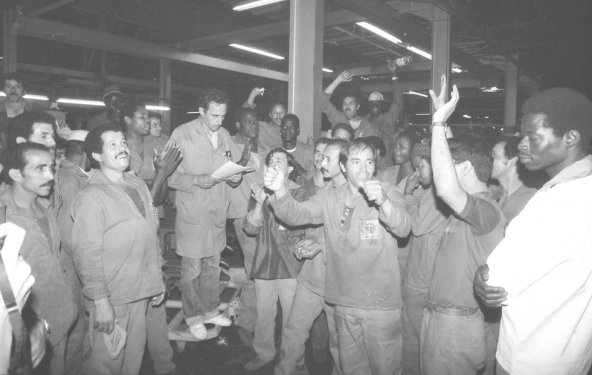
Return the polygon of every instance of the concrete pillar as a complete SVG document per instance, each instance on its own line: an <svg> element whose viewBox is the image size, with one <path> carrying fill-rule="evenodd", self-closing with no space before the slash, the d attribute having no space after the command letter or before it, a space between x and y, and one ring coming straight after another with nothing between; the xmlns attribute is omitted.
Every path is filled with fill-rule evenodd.
<svg viewBox="0 0 592 375"><path fill-rule="evenodd" d="M517 107L518 85L518 69L516 65L510 62L506 63L505 80L505 85L504 120L504 126L516 126L517 118Z"/></svg>
<svg viewBox="0 0 592 375"><path fill-rule="evenodd" d="M288 98L288 111L297 115L300 120L300 132L299 141L306 142L312 138L316 139L320 136L321 126L321 118L320 97L322 90L323 37L324 17L324 0L308 1L290 0L289 71Z"/></svg>
<svg viewBox="0 0 592 375"><path fill-rule="evenodd" d="M444 74L449 82L451 68L450 57L451 23L451 17L447 12L434 5L433 10L432 39L432 64L431 87L436 93L440 93L440 80L442 75ZM449 98L449 93L448 91L445 96ZM451 88L451 85L449 84L449 92Z"/></svg>
<svg viewBox="0 0 592 375"><path fill-rule="evenodd" d="M4 11L2 14L2 37L3 41L2 46L2 58L3 74L10 72L15 72L17 69L17 46L18 24L15 20L14 11Z"/></svg>
<svg viewBox="0 0 592 375"><path fill-rule="evenodd" d="M171 107L172 85L172 78L171 61L164 59L160 59L159 74L159 105ZM172 107L170 111L165 111L161 112L163 124L163 130L165 134L170 135L172 131L171 117Z"/></svg>

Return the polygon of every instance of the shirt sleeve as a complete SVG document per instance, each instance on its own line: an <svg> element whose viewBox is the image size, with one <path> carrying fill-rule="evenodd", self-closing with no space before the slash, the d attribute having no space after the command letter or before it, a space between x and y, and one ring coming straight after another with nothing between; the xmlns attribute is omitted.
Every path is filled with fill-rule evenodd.
<svg viewBox="0 0 592 375"><path fill-rule="evenodd" d="M409 234L411 227L411 219L409 215L402 195L395 191L396 190L391 186L387 193L387 195L393 206L389 216L386 215L384 210L380 209L379 212L379 220L386 226L389 231L399 237L405 237Z"/></svg>
<svg viewBox="0 0 592 375"><path fill-rule="evenodd" d="M110 294L108 290L103 268L103 234L105 230L104 214L99 204L88 194L81 192L76 198L74 202L72 211L74 220L72 231L72 240L74 261L77 270L81 278L85 295L93 301L108 297Z"/></svg>
<svg viewBox="0 0 592 375"><path fill-rule="evenodd" d="M330 100L330 96L326 94L323 95L321 95L321 104L322 112L326 114L329 122L333 125L341 122L345 122L344 114L334 106Z"/></svg>
<svg viewBox="0 0 592 375"><path fill-rule="evenodd" d="M192 193L194 188L193 182L194 180L194 175L189 173L185 169L185 162L181 161L179 165L168 178L168 186L173 189L178 190L189 193ZM188 150L185 149L183 141L180 137L178 132L174 131L170 138L181 148L182 157L185 158L189 157Z"/></svg>
<svg viewBox="0 0 592 375"><path fill-rule="evenodd" d="M271 206L276 217L289 226L297 226L311 224L323 224L323 208L319 195L315 195L309 200L301 202L297 201L288 193L277 201L270 201Z"/></svg>
<svg viewBox="0 0 592 375"><path fill-rule="evenodd" d="M468 194L467 195L467 202L462 212L458 215L460 219L471 225L471 229L474 234L482 235L487 234L494 230L503 218L502 217L499 210L494 205L494 204L485 199Z"/></svg>

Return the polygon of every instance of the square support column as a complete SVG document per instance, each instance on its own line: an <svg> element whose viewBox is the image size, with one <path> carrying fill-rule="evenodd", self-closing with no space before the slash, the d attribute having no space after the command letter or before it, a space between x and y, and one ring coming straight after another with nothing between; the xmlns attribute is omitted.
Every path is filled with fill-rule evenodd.
<svg viewBox="0 0 592 375"><path fill-rule="evenodd" d="M15 20L15 11L4 11L2 14L2 35L3 41L2 45L3 69L3 74L17 71L17 46L18 24Z"/></svg>
<svg viewBox="0 0 592 375"><path fill-rule="evenodd" d="M518 85L518 69L516 65L509 62L506 64L505 79L504 118L504 126L511 126L515 127L517 122L517 107Z"/></svg>
<svg viewBox="0 0 592 375"><path fill-rule="evenodd" d="M172 87L172 77L171 64L170 60L161 59L159 69L159 105L166 106L171 106ZM163 130L165 134L170 135L172 131L171 117L172 107L171 111L162 111Z"/></svg>
<svg viewBox="0 0 592 375"><path fill-rule="evenodd" d="M322 81L323 44L324 10L324 0L309 1L291 0L290 5L289 66L288 111L297 115L300 120L300 132L299 141L306 142L312 138L316 139L320 136L321 126L321 113L320 100Z"/></svg>
<svg viewBox="0 0 592 375"><path fill-rule="evenodd" d="M451 69L450 56L451 22L451 17L447 12L434 5L433 10L432 37L432 71L431 88L437 93L439 93L441 88L440 83L440 79L443 74L446 76L447 82L449 82L449 91L451 87L450 82L450 73ZM446 95L446 99L450 96L448 91ZM431 103L429 107L433 110Z"/></svg>

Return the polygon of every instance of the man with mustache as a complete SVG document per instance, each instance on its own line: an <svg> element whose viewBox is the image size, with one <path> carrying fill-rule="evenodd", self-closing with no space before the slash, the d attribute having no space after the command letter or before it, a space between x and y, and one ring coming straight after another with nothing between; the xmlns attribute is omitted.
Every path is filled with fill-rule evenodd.
<svg viewBox="0 0 592 375"><path fill-rule="evenodd" d="M260 129L259 140L259 145L264 147L269 150L280 145L281 141L280 128L282 119L286 114L286 105L278 101L277 101L270 105L268 115L270 120L268 122L260 121L259 124ZM246 108L255 109L256 107L255 101L256 97L264 95L265 89L260 87L254 87L252 90L247 100L242 106Z"/></svg>
<svg viewBox="0 0 592 375"><path fill-rule="evenodd" d="M528 202L507 228L505 237L489 256L486 265L481 266L475 275L474 290L486 305L492 307L502 306L502 315L497 353L497 374L587 374L591 366L589 349L592 345L592 235L592 156L587 152L592 136L592 101L581 93L569 88L552 88L534 95L525 102L522 108L522 138L518 146L520 160L529 171L543 170L551 178Z"/></svg>
<svg viewBox="0 0 592 375"><path fill-rule="evenodd" d="M49 150L54 158L56 154L56 134L55 130L56 126L56 120L52 115L42 111L28 111L16 117L7 131L7 149L9 152L15 149L16 144L28 142L36 143L46 146Z"/></svg>
<svg viewBox="0 0 592 375"><path fill-rule="evenodd" d="M164 288L161 267L163 260L160 253L158 237L158 218L149 189L140 178L124 172L129 166L130 158L125 137L118 124L98 126L90 131L85 141L86 153L93 167L97 168L88 179L88 185L77 195L73 204L72 213L74 221L72 229L72 242L76 267L82 281L88 322L88 330L83 346L84 354L83 369L87 374L139 374L147 335L147 309L161 304L164 297ZM112 342L123 330L128 334L122 349Z"/></svg>
<svg viewBox="0 0 592 375"><path fill-rule="evenodd" d="M370 122L367 118L361 117L358 113L360 106L360 99L358 95L352 91L348 91L343 95L342 104L342 111L340 111L331 103L330 99L336 88L343 82L351 82L355 75L348 71L343 71L330 85L325 88L325 94L322 98L322 111L326 114L331 125L334 126L339 123L346 123L352 126L355 131L355 138L380 135L375 125Z"/></svg>
<svg viewBox="0 0 592 375"><path fill-rule="evenodd" d="M66 360L67 334L76 318L77 312L71 288L66 279L61 260L60 247L60 235L56 219L49 209L48 201L44 198L50 194L54 181L54 158L47 147L39 144L27 142L17 145L7 163L8 176L10 177L10 187L0 193L0 205L6 206L6 219L26 230L25 239L21 248L21 255L30 266L36 281L31 294L30 303L33 310L49 324L50 334L48 338L49 346L46 357L41 366L40 374L64 374L66 370Z"/></svg>
<svg viewBox="0 0 592 375"><path fill-rule="evenodd" d="M348 182L334 189L325 189L308 201L298 203L288 193L281 171L267 170L264 176L265 187L274 192L274 196L270 203L277 217L288 225L324 224L324 231L326 242L326 261L325 301L335 305L335 321L338 340L339 360L344 374L391 374L400 372L402 339L401 334L401 309L400 276L397 260L397 243L394 236L406 237L410 229L410 220L402 196L391 186L372 179L375 171L375 152L373 146L362 139L357 139L345 147L339 154L339 165Z"/></svg>
<svg viewBox="0 0 592 375"><path fill-rule="evenodd" d="M4 84L3 89L7 99L4 100L0 114L0 155L3 155L6 150L6 133L13 119L17 116L25 112L31 110L31 105L24 97L26 92L22 77L16 73L9 73L4 76L3 81Z"/></svg>

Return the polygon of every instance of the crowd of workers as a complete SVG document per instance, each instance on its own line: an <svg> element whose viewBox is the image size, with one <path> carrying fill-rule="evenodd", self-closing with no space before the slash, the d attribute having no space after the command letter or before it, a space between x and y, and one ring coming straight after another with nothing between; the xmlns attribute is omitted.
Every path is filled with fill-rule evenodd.
<svg viewBox="0 0 592 375"><path fill-rule="evenodd" d="M175 127L169 139L162 131L162 119L112 85L104 90L105 112L91 119L87 131L58 127L52 114L31 109L24 99L23 81L16 73L4 76L5 108L0 114L2 185L0 193L3 245L0 281L2 285L0 373L79 374L138 374L147 347L156 374L175 374L164 306L163 258L158 236L160 207L174 189L175 251L181 258L180 288L185 322L196 341L208 339L206 325L231 326L231 320L220 311L220 253L226 248L228 219L232 222L243 256L247 279L242 286L238 333L257 355L243 366L248 373L273 365L275 374L306 374L305 343L310 339L314 359L332 361L332 374L499 374L586 374L592 364L592 177L592 103L585 95L568 88L551 88L530 97L522 107L521 134L496 140L454 135L447 123L460 98L455 85L450 93L444 77L439 94L429 91L434 109L428 138L422 138L410 128L402 129L398 122L403 104L395 63L389 63L394 98L388 109L381 93L370 94L368 116L359 115L360 98L346 91L340 110L329 100L338 86L354 77L346 70L326 87L321 107L332 125L331 131L310 145L299 141L300 119L279 102L269 106L269 121L261 121L254 107L264 89L255 87L235 117L236 135L221 126L228 110L228 95L214 88L205 92L198 103L200 117ZM230 160L242 171L223 179L212 175ZM281 309L281 346L276 348L275 325L279 305ZM529 175L537 170L546 174L546 180L534 187Z"/></svg>

